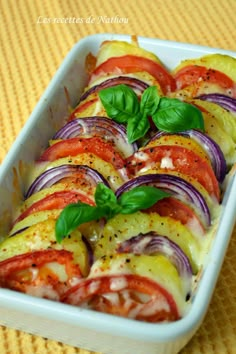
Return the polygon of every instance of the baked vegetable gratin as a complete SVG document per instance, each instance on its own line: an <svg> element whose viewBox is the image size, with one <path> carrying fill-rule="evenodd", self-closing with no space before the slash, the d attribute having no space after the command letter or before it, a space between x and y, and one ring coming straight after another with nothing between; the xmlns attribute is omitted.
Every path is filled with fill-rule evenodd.
<svg viewBox="0 0 236 354"><path fill-rule="evenodd" d="M0 244L0 286L32 295L102 312L148 322L167 322L179 320L187 314L218 225L222 199L227 185L235 169L236 151L236 58L221 54L210 54L200 58L182 61L173 71L168 70L156 55L140 47L134 37L132 43L115 40L104 41L101 45L97 57L88 54L84 69L89 73L89 80L75 108L71 106L67 117L61 116L61 126L29 170L24 197L16 209L9 234L5 235Z"/></svg>

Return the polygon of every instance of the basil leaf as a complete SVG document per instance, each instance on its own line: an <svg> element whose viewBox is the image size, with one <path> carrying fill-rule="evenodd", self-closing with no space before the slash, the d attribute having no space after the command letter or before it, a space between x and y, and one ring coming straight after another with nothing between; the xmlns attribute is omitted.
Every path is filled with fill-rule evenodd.
<svg viewBox="0 0 236 354"><path fill-rule="evenodd" d="M119 123L126 123L129 119L131 117L135 116L139 111L139 101L137 96L133 90L129 87L123 84L119 85L112 87L105 88L99 91L99 97L106 111L108 116L114 120Z"/></svg>
<svg viewBox="0 0 236 354"><path fill-rule="evenodd" d="M95 193L95 201L97 206L104 206L105 204L116 203L117 203L117 199L115 194L112 189L111 189L102 183L98 183Z"/></svg>
<svg viewBox="0 0 236 354"><path fill-rule="evenodd" d="M129 143L132 143L137 140L141 138L146 134L150 127L150 124L148 119L146 115L137 114L136 116L129 119L127 125L127 134Z"/></svg>
<svg viewBox="0 0 236 354"><path fill-rule="evenodd" d="M204 131L204 122L203 117L201 111L194 106L190 104L181 101L177 99L173 99L164 97L161 97L159 104L158 110L156 112L152 117L155 124L158 129L169 132L178 132L190 129L200 129Z"/></svg>
<svg viewBox="0 0 236 354"><path fill-rule="evenodd" d="M146 89L145 90L142 95L140 105L140 111L141 111L143 115L147 115L151 116L155 113L158 108L160 97L158 94L157 87L155 86L151 86Z"/></svg>
<svg viewBox="0 0 236 354"><path fill-rule="evenodd" d="M118 202L122 207L121 214L129 214L133 213L142 209L146 209L150 207L156 203L157 201L169 196L171 195L157 188L149 186L139 186L141 187L136 187L128 191L123 193L118 200Z"/></svg>
<svg viewBox="0 0 236 354"><path fill-rule="evenodd" d="M99 183L96 188L95 195L95 200L96 204L99 208L104 210L104 216L108 219L112 218L115 215L119 213L121 209L121 205L118 205L116 196L114 192L110 188L106 186L102 183Z"/></svg>
<svg viewBox="0 0 236 354"><path fill-rule="evenodd" d="M62 211L57 219L55 229L56 239L59 243L74 230L79 226L84 223L102 218L109 219L120 213L123 214L130 214L142 209L149 208L159 200L169 196L169 194L155 187L145 186L136 187L126 192L125 191L117 201L117 199L113 191L110 191L108 187L99 184L96 189L95 195L98 205L93 206L80 202L67 205ZM105 191L106 196L103 201L103 198L101 195L102 191Z"/></svg>
<svg viewBox="0 0 236 354"><path fill-rule="evenodd" d="M75 229L82 224L90 221L99 219L104 216L105 210L98 207L92 206L84 203L78 202L80 203L73 203L68 205L63 209L58 218L56 222L55 233L56 231L56 239L59 243Z"/></svg>

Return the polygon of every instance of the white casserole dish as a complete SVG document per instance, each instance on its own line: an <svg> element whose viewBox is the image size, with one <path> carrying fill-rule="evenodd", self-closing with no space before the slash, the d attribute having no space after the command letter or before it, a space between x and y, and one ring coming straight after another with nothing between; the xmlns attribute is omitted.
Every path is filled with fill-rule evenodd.
<svg viewBox="0 0 236 354"><path fill-rule="evenodd" d="M184 318L174 323L162 324L151 324L118 317L30 296L5 289L0 289L0 324L62 342L74 346L109 354L131 353L140 354L172 354L177 353L182 349L195 333L201 324L208 307L213 292L236 219L236 198L232 191L236 189L236 179L233 175L225 193L219 227L208 254L205 267L190 310ZM62 120L68 113L68 103L66 98L65 87L69 93L71 102L74 106L86 83L86 75L84 69L84 62L86 55L90 52L96 54L102 41L112 39L131 41L129 35L99 34L84 38L74 46L67 56L13 145L0 168L0 194L1 198L0 213L0 237L8 231L11 216L14 206L23 190L24 180L27 173L27 165L36 159L54 133L62 124ZM210 53L223 53L236 57L236 53L229 51L181 43L138 37L140 46L157 54L160 59L170 68L174 67L183 59L198 57Z"/></svg>

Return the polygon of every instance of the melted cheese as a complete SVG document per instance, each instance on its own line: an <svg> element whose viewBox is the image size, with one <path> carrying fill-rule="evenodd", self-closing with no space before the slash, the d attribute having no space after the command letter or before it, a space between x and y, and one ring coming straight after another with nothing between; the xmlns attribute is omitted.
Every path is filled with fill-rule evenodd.
<svg viewBox="0 0 236 354"><path fill-rule="evenodd" d="M117 254L110 257L105 257L97 260L93 265L88 278L95 279L100 276L108 275L117 277L111 279L110 288L114 291L125 291L128 284L124 275L131 274L139 275L154 281L160 285L170 293L173 297L181 314L185 313L186 309L184 284L178 274L177 270L167 258L161 255L151 256L146 255L122 254Z"/></svg>
<svg viewBox="0 0 236 354"><path fill-rule="evenodd" d="M28 285L26 288L26 293L30 295L42 298L45 298L56 301L59 301L60 297L58 293L54 290L52 286L49 285L39 286Z"/></svg>
<svg viewBox="0 0 236 354"><path fill-rule="evenodd" d="M164 157L161 159L160 168L165 169L165 168L170 169L175 169L175 166L174 166L172 158L171 158L167 156L165 157Z"/></svg>
<svg viewBox="0 0 236 354"><path fill-rule="evenodd" d="M113 278L111 279L110 284L110 289L114 291L118 291L123 289L127 287L128 283L127 284L126 278L121 276L122 277Z"/></svg>

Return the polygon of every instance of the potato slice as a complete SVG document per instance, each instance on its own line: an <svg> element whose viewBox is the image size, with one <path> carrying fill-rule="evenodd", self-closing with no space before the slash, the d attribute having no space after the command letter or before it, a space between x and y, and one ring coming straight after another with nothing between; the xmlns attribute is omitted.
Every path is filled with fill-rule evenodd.
<svg viewBox="0 0 236 354"><path fill-rule="evenodd" d="M234 81L236 81L236 59L228 55L222 54L208 54L210 55L201 56L203 57L193 59L189 59L181 61L179 65L171 72L175 74L184 67L191 65L205 66L203 67L214 69L224 73L224 74L228 76Z"/></svg>
<svg viewBox="0 0 236 354"><path fill-rule="evenodd" d="M160 64L161 62L159 58L154 54L138 46L139 45L135 42L130 43L123 41L114 40L110 41L107 40L102 43L100 47L99 51L97 55L96 67L98 66L110 58L114 57L118 57L128 55L133 55L149 59L154 61Z"/></svg>
<svg viewBox="0 0 236 354"><path fill-rule="evenodd" d="M161 255L150 256L148 255L120 254L115 254L112 258L106 257L98 259L93 265L88 278L95 278L100 276L109 275L109 276L120 275L122 281L122 277L126 274L132 274L141 276L152 280L160 285L171 294L176 302L179 311L182 316L185 313L186 309L185 295L182 281L175 267L165 256Z"/></svg>
<svg viewBox="0 0 236 354"><path fill-rule="evenodd" d="M236 145L231 136L225 131L223 127L216 118L215 116L210 113L206 112L203 112L204 123L205 127L205 131L220 147L225 157L228 167L230 167L235 163L236 159Z"/></svg>
<svg viewBox="0 0 236 354"><path fill-rule="evenodd" d="M230 112L218 105L218 104L198 99L193 99L195 100L191 100L192 103L204 108L205 109L211 114L215 117L219 124L222 128L232 139L236 144L236 120L234 116Z"/></svg>
<svg viewBox="0 0 236 354"><path fill-rule="evenodd" d="M0 262L8 258L30 252L42 250L46 250L52 248L57 250L61 250L63 249L72 252L74 259L75 264L78 264L83 275L87 275L89 266L88 253L86 246L82 240L81 233L77 230L70 234L70 238L66 238L60 243L56 242L55 229L55 220L49 219L40 222L28 228L15 236L6 238L0 245Z"/></svg>
<svg viewBox="0 0 236 354"><path fill-rule="evenodd" d="M34 165L33 164L31 172L29 175L26 185L28 189L30 185L34 180L38 176L43 172L50 169L64 164L81 165L85 165L90 167L96 170L102 174L109 183L114 190L121 186L127 178L125 170L119 172L109 163L103 160L95 155L91 153L81 153L76 156L60 158L52 162L45 162ZM124 175L121 174L124 173Z"/></svg>
<svg viewBox="0 0 236 354"><path fill-rule="evenodd" d="M179 246L185 253L189 259L194 270L195 271L199 269L201 264L200 253L200 244L189 231L186 227L179 222L169 217L162 217L155 213L145 214L147 213L138 212L130 215L116 215L113 219L109 220L105 226L95 249L95 257L99 258L105 255L110 255L114 253L121 242L129 239L134 236L136 236L141 233L145 234L151 231L155 231L162 236L166 236L179 245Z"/></svg>

